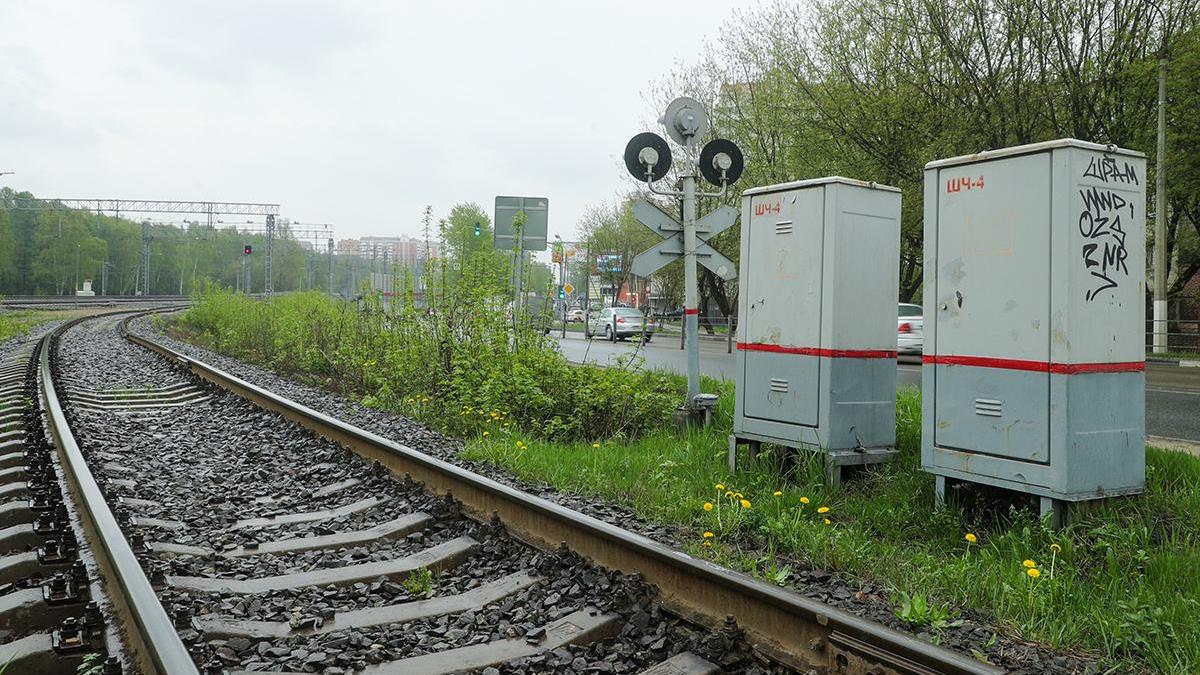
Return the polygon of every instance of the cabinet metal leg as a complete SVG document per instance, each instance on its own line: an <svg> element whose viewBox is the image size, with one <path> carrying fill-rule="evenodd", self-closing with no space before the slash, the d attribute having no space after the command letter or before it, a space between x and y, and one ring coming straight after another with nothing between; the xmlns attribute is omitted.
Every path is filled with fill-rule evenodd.
<svg viewBox="0 0 1200 675"><path fill-rule="evenodd" d="M939 475L935 475L935 499L936 505L940 506L946 504L946 480L945 476Z"/></svg>
<svg viewBox="0 0 1200 675"><path fill-rule="evenodd" d="M1060 529L1065 526L1067 518L1067 511L1069 504L1062 500L1042 496L1039 499L1039 514L1042 518L1049 516L1049 523L1050 527L1056 530Z"/></svg>
<svg viewBox="0 0 1200 675"><path fill-rule="evenodd" d="M738 438L734 435L730 435L728 439L727 462L730 473L736 473L737 453Z"/></svg>

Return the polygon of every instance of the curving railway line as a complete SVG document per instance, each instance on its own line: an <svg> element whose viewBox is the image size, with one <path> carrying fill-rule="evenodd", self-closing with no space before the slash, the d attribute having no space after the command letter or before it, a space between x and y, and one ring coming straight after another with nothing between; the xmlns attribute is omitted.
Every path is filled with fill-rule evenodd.
<svg viewBox="0 0 1200 675"><path fill-rule="evenodd" d="M262 672L344 674L531 673L996 673L997 668L690 556L634 533L492 480L306 407L125 329L129 311L64 323L35 341L8 345L0 361L0 551L0 661L13 673L239 673Z"/></svg>

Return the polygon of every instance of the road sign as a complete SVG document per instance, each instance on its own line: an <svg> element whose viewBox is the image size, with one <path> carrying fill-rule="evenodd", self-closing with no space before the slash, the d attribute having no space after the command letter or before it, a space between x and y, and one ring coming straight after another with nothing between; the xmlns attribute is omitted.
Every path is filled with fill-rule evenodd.
<svg viewBox="0 0 1200 675"><path fill-rule="evenodd" d="M523 251L544 251L547 247L548 215L548 199L543 197L496 196L495 201L495 215L494 244L496 249L507 250L513 249L515 244L513 218L522 210L527 214L523 234Z"/></svg>
<svg viewBox="0 0 1200 675"><path fill-rule="evenodd" d="M631 266L631 272L638 276L648 276L674 260L684 255L682 224L672 216L648 201L640 200L633 204L633 214L637 220L665 239L636 257ZM696 251L697 261L724 280L731 280L737 277L736 267L733 262L713 249L704 240L732 226L738 217L738 211L731 206L721 206L696 222L697 238Z"/></svg>
<svg viewBox="0 0 1200 675"><path fill-rule="evenodd" d="M574 286L568 282L563 287L563 289L567 295L573 294L574 290Z"/></svg>

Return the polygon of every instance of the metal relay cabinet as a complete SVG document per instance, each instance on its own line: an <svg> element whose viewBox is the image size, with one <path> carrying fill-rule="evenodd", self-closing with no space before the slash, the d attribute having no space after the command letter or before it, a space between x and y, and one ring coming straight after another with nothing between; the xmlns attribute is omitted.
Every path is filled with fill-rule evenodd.
<svg viewBox="0 0 1200 675"><path fill-rule="evenodd" d="M830 481L840 481L842 465L881 462L894 455L898 276L901 195L899 189L835 176L756 188L744 192L740 254L737 385L733 434L729 437L729 470L736 470L737 445L749 442L752 454L762 442L825 452Z"/></svg>
<svg viewBox="0 0 1200 675"><path fill-rule="evenodd" d="M1060 519L1062 503L1142 491L1144 484L1144 326L1145 158L1140 152L1067 139L930 162L925 168L924 317L922 468L936 475L938 496L944 499L946 478L978 482L1040 495L1042 511Z"/></svg>

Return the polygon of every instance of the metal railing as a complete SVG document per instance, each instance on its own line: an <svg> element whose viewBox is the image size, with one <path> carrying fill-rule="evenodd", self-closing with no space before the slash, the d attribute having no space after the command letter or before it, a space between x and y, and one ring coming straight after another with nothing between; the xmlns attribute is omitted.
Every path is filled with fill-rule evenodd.
<svg viewBox="0 0 1200 675"><path fill-rule="evenodd" d="M1156 321L1148 317L1146 321L1146 334L1145 341L1147 357L1162 356L1179 356L1200 358L1200 319L1169 319ZM1165 352L1155 353L1154 348L1154 331L1157 324L1165 324L1167 341L1167 348Z"/></svg>

